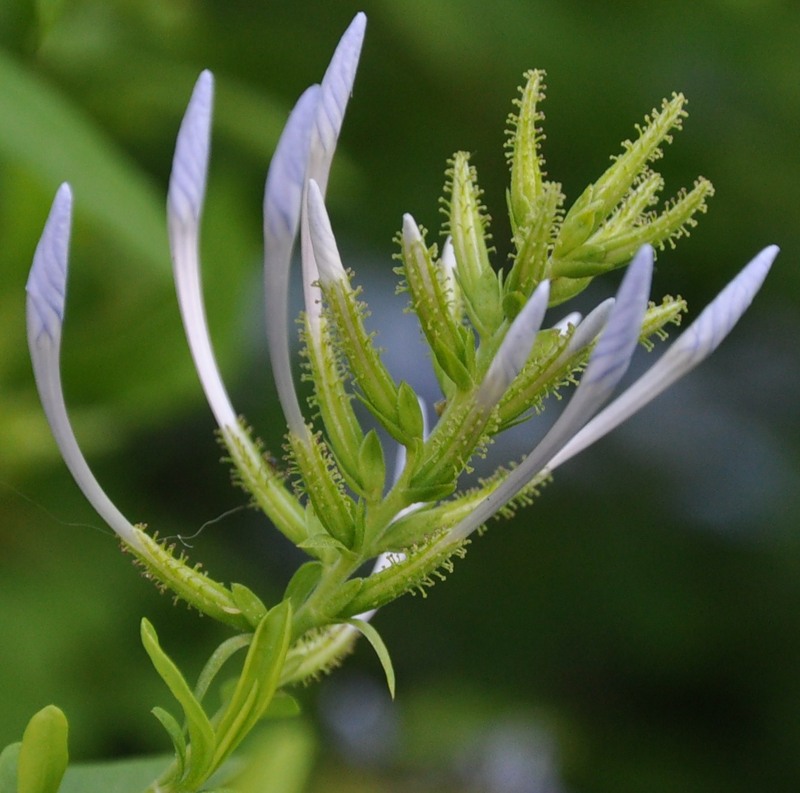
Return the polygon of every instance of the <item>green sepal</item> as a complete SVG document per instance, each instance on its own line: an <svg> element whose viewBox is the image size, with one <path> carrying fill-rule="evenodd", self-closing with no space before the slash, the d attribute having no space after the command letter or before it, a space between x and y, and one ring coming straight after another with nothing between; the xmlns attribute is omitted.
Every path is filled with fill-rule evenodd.
<svg viewBox="0 0 800 793"><path fill-rule="evenodd" d="M563 303L581 293L592 281L592 277L573 279L564 277L554 278L551 283L549 307L553 307Z"/></svg>
<svg viewBox="0 0 800 793"><path fill-rule="evenodd" d="M478 331L482 339L493 336L504 320L502 305L502 285L498 276L491 268L483 271L474 283L473 287L468 293L465 289L465 302L467 313ZM460 280L460 271L456 269L456 276L463 289L463 284Z"/></svg>
<svg viewBox="0 0 800 793"><path fill-rule="evenodd" d="M68 764L68 723L63 711L53 705L49 705L33 715L25 729L17 761L18 788L16 793L57 793Z"/></svg>
<svg viewBox="0 0 800 793"><path fill-rule="evenodd" d="M141 624L141 640L146 651L159 675L183 709L191 744L190 764L185 770L184 784L189 787L205 780L212 770L216 745L214 730L205 712L178 668L160 646L155 629L147 619L143 618Z"/></svg>
<svg viewBox="0 0 800 793"><path fill-rule="evenodd" d="M433 502L449 496L456 490L456 481L452 480L446 482L414 485L407 487L406 492L412 502Z"/></svg>
<svg viewBox="0 0 800 793"><path fill-rule="evenodd" d="M505 294L503 298L503 311L509 322L513 321L525 305L527 301L526 295L519 291L512 291Z"/></svg>
<svg viewBox="0 0 800 793"><path fill-rule="evenodd" d="M187 750L187 746L186 741L182 727L171 713L160 707L153 707L151 712L164 728L172 742L175 755L175 775L178 780L183 776L186 768Z"/></svg>
<svg viewBox="0 0 800 793"><path fill-rule="evenodd" d="M521 96L513 102L519 111L509 118L508 140L506 141L507 155L511 165L511 179L508 197L511 220L515 230L528 224L532 209L540 196L542 188L542 169L543 163L539 148L543 135L539 125L544 117L537 105L544 99L545 89L544 81L545 72L541 70L532 70L525 73L526 84L520 89Z"/></svg>
<svg viewBox="0 0 800 793"><path fill-rule="evenodd" d="M268 609L263 602L254 592L244 585L234 582L231 586L231 594L237 606L253 628L257 626L266 614Z"/></svg>
<svg viewBox="0 0 800 793"><path fill-rule="evenodd" d="M395 699L395 674L389 652L382 638L376 629L370 623L360 619L352 618L345 621L350 625L357 629L371 645L375 652L383 668L388 688L392 699Z"/></svg>
<svg viewBox="0 0 800 793"><path fill-rule="evenodd" d="M394 414L397 387L391 375L382 362L379 351L373 343L373 335L366 330L363 320L368 308L357 299L358 293L352 289L348 279L337 279L321 286L325 302L325 316L330 324L331 337L347 360L350 374L361 392L356 394L392 435L396 437L397 429Z"/></svg>
<svg viewBox="0 0 800 793"><path fill-rule="evenodd" d="M491 336L502 321L502 303L498 279L491 266L489 259L488 238L488 217L480 200L481 191L477 184L475 170L469 163L469 154L458 151L454 156L448 175L451 179L445 189L449 192L448 224L457 263L455 275L464 297L466 312L481 337Z"/></svg>
<svg viewBox="0 0 800 793"><path fill-rule="evenodd" d="M396 271L405 275L405 286L410 295L412 311L416 314L435 361L446 375L462 390L468 389L472 382L469 372L469 360L474 357L474 337L457 319L453 311L453 296L447 291L441 270L434 262L435 248L426 247L421 231L409 215L404 220L404 230L400 240L401 244L403 267ZM453 279L453 289L457 290L457 279Z"/></svg>
<svg viewBox="0 0 800 793"><path fill-rule="evenodd" d="M348 485L357 492L361 488L357 468L357 451L363 439L363 432L353 409L353 396L345 387L349 379L341 356L332 336L327 316L320 317L317 334L310 332L306 315L303 334L309 368L308 378L314 385L314 404L319 410L328 444Z"/></svg>
<svg viewBox="0 0 800 793"><path fill-rule="evenodd" d="M212 766L217 769L266 712L276 691L290 642L292 607L290 601L283 601L270 610L256 629L235 689L221 717L216 730L217 744Z"/></svg>
<svg viewBox="0 0 800 793"><path fill-rule="evenodd" d="M241 611L230 591L222 585L195 567L190 566L183 557L174 556L174 545L169 546L146 533L141 526L135 526L141 548L126 547L144 567L148 576L154 578L162 585L173 591L177 596L201 612L221 622L240 630L250 630L250 624Z"/></svg>
<svg viewBox="0 0 800 793"><path fill-rule="evenodd" d="M313 591L319 582L324 569L323 565L317 561L310 561L300 566L293 575L288 584L284 593L284 599L290 600L295 611L299 609Z"/></svg>
<svg viewBox="0 0 800 793"><path fill-rule="evenodd" d="M370 501L379 500L383 493L386 477L386 469L383 449L377 432L373 429L365 435L358 454L358 466L365 498Z"/></svg>
<svg viewBox="0 0 800 793"><path fill-rule="evenodd" d="M423 438L425 430L425 422L418 395L406 381L402 381L398 387L397 402L397 413L398 423L408 440L404 445L408 445L412 440Z"/></svg>
<svg viewBox="0 0 800 793"><path fill-rule="evenodd" d="M342 484L341 475L325 443L318 433L309 432L302 438L290 432L289 440L294 460L318 522L328 534L346 547L350 547L353 540L353 503L346 493ZM306 540L295 544L300 548L314 548L312 527L308 522L308 505L306 511Z"/></svg>

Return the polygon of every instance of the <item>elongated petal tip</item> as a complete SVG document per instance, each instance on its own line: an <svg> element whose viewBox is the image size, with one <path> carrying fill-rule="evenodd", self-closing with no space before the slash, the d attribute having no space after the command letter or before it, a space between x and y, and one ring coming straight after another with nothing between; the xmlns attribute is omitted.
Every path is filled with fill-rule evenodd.
<svg viewBox="0 0 800 793"><path fill-rule="evenodd" d="M168 208L171 222L196 223L200 217L205 193L210 143L210 134L213 97L213 77L210 71L206 70L201 73L196 83L179 131L173 162L168 195Z"/></svg>
<svg viewBox="0 0 800 793"><path fill-rule="evenodd" d="M335 150L343 122L347 104L352 92L366 27L366 16L360 12L353 20L339 42L321 83L320 101L315 122L316 132L314 137L309 176L317 180L324 196L326 191L328 178Z"/></svg>
<svg viewBox="0 0 800 793"><path fill-rule="evenodd" d="M537 334L541 327L549 300L550 288L549 280L541 282L512 323L503 340L489 368L476 398L488 406L496 404L508 387L524 366L529 356Z"/></svg>
<svg viewBox="0 0 800 793"><path fill-rule="evenodd" d="M320 281L325 284L344 279L346 274L342 264L320 187L315 180L311 179L308 186L308 208L309 228L314 254L318 268Z"/></svg>
<svg viewBox="0 0 800 793"><path fill-rule="evenodd" d="M650 289L654 257L652 246L644 245L638 252L627 269L605 328L591 357L581 381L584 390L590 386L610 393L626 371L638 339Z"/></svg>
<svg viewBox="0 0 800 793"><path fill-rule="evenodd" d="M319 98L319 85L313 85L306 90L297 101L282 132L270 164L265 186L264 201L264 230L270 244L281 243L281 250L285 251L286 262L281 261L281 266L289 267L290 250L297 232L302 204L302 195L308 162L311 133Z"/></svg>
<svg viewBox="0 0 800 793"><path fill-rule="evenodd" d="M422 241L422 235L417 223L411 214L405 213L403 217L402 233L404 241L407 245L418 243Z"/></svg>
<svg viewBox="0 0 800 793"><path fill-rule="evenodd" d="M697 319L679 338L670 350L670 354L686 356L695 365L712 353L721 342L729 333L750 305L754 297L761 287L779 251L778 246L772 245L763 250L743 268L740 272L699 315Z"/></svg>
<svg viewBox="0 0 800 793"><path fill-rule="evenodd" d="M351 94L366 29L366 14L358 13L342 36L324 76L322 81L323 99L319 120L323 146L327 147L330 141L330 134L334 135L333 144L342 123L347 102Z"/></svg>
<svg viewBox="0 0 800 793"><path fill-rule="evenodd" d="M553 470L610 432L645 406L700 363L713 352L741 317L762 285L779 250L777 246L769 246L757 255L719 294L655 364L629 388L589 422L547 465Z"/></svg>
<svg viewBox="0 0 800 793"><path fill-rule="evenodd" d="M34 255L33 262L26 285L27 299L27 317L29 342L32 346L44 334L54 341L59 338L64 315L69 244L72 212L72 193L69 185L65 182L58 189Z"/></svg>

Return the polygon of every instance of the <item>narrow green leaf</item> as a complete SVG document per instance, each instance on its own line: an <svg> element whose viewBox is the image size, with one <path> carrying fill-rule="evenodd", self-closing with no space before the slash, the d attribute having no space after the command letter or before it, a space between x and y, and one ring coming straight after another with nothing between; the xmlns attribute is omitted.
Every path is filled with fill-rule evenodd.
<svg viewBox="0 0 800 793"><path fill-rule="evenodd" d="M320 580L323 570L323 565L319 562L313 560L302 565L294 574L290 580L285 591L284 597L291 601L295 610L299 608L314 589Z"/></svg>
<svg viewBox="0 0 800 793"><path fill-rule="evenodd" d="M31 719L25 730L18 759L18 793L57 793L68 764L68 725L64 712L52 704L37 712Z"/></svg>
<svg viewBox="0 0 800 793"><path fill-rule="evenodd" d="M230 638L221 644L214 652L206 663L198 679L194 692L195 697L200 703L204 699L210 686L227 660L240 650L249 645L253 634L242 634Z"/></svg>
<svg viewBox="0 0 800 793"><path fill-rule="evenodd" d="M365 436L358 453L358 466L365 497L369 500L376 500L381 498L385 484L386 470L383 449L377 432L372 428Z"/></svg>
<svg viewBox="0 0 800 793"><path fill-rule="evenodd" d="M241 584L233 583L230 588L233 599L236 605L241 611L251 625L255 628L267 613L267 608L258 596L247 587Z"/></svg>
<svg viewBox="0 0 800 793"><path fill-rule="evenodd" d="M378 631L369 622L355 618L350 618L346 623L357 629L369 642L376 653L383 668L391 697L394 699L395 695L395 675L389 652Z"/></svg>
<svg viewBox="0 0 800 793"><path fill-rule="evenodd" d="M154 707L151 711L165 729L169 736L174 747L177 768L176 777L181 778L184 774L186 763L186 753L187 747L183 729L171 713L160 707Z"/></svg>
<svg viewBox="0 0 800 793"><path fill-rule="evenodd" d="M163 200L153 184L144 177L142 171L93 124L51 86L27 72L0 51L0 107L14 110L3 114L3 123L0 127L0 156L28 169L54 188L66 179L71 183L85 213L128 247L141 261L143 266L167 273L165 266L166 237L163 216Z"/></svg>
<svg viewBox="0 0 800 793"><path fill-rule="evenodd" d="M278 684L290 642L292 609L290 601L283 601L272 609L262 621L255 632L236 688L222 715L216 731L217 746L214 758L214 767L218 767L262 717L269 706Z"/></svg>
<svg viewBox="0 0 800 793"><path fill-rule="evenodd" d="M191 758L187 773L187 780L203 780L211 770L216 742L214 731L206 714L181 673L173 662L160 647L155 629L147 619L143 619L141 625L141 637L144 647L157 671L183 709L187 723L191 745Z"/></svg>

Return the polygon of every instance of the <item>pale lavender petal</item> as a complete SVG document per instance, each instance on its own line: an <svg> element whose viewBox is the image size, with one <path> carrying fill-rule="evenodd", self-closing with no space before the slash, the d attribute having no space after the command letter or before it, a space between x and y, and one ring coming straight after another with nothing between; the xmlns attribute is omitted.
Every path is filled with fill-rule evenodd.
<svg viewBox="0 0 800 793"><path fill-rule="evenodd" d="M291 371L288 316L289 282L291 259L300 219L310 147L311 130L314 123L318 102L319 86L315 85L306 90L295 105L280 138L271 162L266 182L264 201L264 270L267 340L278 395L289 429L301 437L306 430Z"/></svg>
<svg viewBox="0 0 800 793"><path fill-rule="evenodd" d="M205 193L210 144L210 132L213 97L213 75L206 69L201 74L196 83L178 134L170 179L168 198L169 215L171 223L197 223L201 214Z"/></svg>
<svg viewBox="0 0 800 793"><path fill-rule="evenodd" d="M36 249L32 266L26 286L28 334L30 339L38 340L44 334L57 346L59 344L64 312L66 277L71 222L72 198L70 186L64 182L58 190L44 229Z"/></svg>
<svg viewBox="0 0 800 793"><path fill-rule="evenodd" d="M476 395L477 401L488 407L494 407L524 366L527 361L543 321L549 300L550 288L549 281L545 280L540 283L530 298L510 326L492 362Z"/></svg>
<svg viewBox="0 0 800 793"><path fill-rule="evenodd" d="M594 341L605 326L615 303L615 298L608 298L596 307L578 324L564 352L566 358L578 353Z"/></svg>
<svg viewBox="0 0 800 793"><path fill-rule="evenodd" d="M34 256L33 263L26 287L28 340L36 384L44 410L60 452L76 482L92 506L125 543L137 550L142 550L137 531L108 498L89 468L80 450L67 414L60 373L60 347L67 277L72 198L69 186L64 184L59 189Z"/></svg>
<svg viewBox="0 0 800 793"><path fill-rule="evenodd" d="M318 183L324 197L333 158L343 122L348 101L351 96L366 26L366 15L358 13L340 40L321 83L319 100L311 142L311 150L307 175ZM301 222L301 244L305 308L313 343L319 332L320 313L321 309L319 289L313 286L319 277L309 234L307 217L304 212Z"/></svg>
<svg viewBox="0 0 800 793"><path fill-rule="evenodd" d="M316 179L324 196L333 158L343 122L347 104L352 92L366 27L366 15L360 12L353 20L339 42L321 83L320 101L316 117L315 133L312 145L313 151L309 177Z"/></svg>
<svg viewBox="0 0 800 793"><path fill-rule="evenodd" d="M722 291L651 368L628 389L590 421L547 465L551 470L565 462L611 431L647 404L709 356L729 333L749 306L762 284L778 252L777 246L770 246L757 255Z"/></svg>
<svg viewBox="0 0 800 793"><path fill-rule="evenodd" d="M236 416L221 378L209 337L200 276L199 243L199 224L205 192L210 144L210 133L213 92L213 79L210 72L204 71L197 81L178 135L171 174L167 206L169 237L175 285L185 332L198 375L212 411L220 428L238 431Z"/></svg>
<svg viewBox="0 0 800 793"><path fill-rule="evenodd" d="M324 285L337 281L345 280L346 276L320 188L315 180L310 179L307 190L309 228L312 245L319 272L320 282Z"/></svg>
<svg viewBox="0 0 800 793"><path fill-rule="evenodd" d="M455 526L448 536L448 542L464 539L487 520L516 495L542 471L553 457L586 422L608 397L627 369L638 339L649 293L653 260L653 249L646 245L636 256L628 267L606 326L592 354L577 391L555 423L535 449L514 469L510 472L500 485L480 503L469 516Z"/></svg>

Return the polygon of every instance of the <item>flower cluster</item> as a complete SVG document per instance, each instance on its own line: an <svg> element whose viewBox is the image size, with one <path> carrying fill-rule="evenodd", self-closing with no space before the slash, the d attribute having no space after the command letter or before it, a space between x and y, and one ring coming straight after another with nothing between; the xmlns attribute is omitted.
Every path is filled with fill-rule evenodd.
<svg viewBox="0 0 800 793"><path fill-rule="evenodd" d="M639 380L610 402L636 348L680 319L684 301L668 298L658 305L648 303L655 247L673 244L695 221L713 190L705 179L654 211L664 180L650 168L684 115L684 98L677 94L648 116L638 135L567 211L560 185L544 178L540 128L544 73L530 71L511 119L508 146L511 180L508 196L514 254L505 274L491 266L488 226L475 171L466 154L456 153L447 176L445 242L439 252L410 214L403 216L398 271L425 340L442 393L435 420L409 383L394 380L364 324L365 308L341 259L325 205L326 185L360 54L366 19L358 14L342 39L322 81L302 94L288 120L269 168L264 197L264 273L267 339L278 395L287 424L288 474L271 463L238 416L220 378L208 332L202 296L198 247L209 154L213 78L205 71L197 82L178 136L168 197L168 225L177 296L189 345L203 388L240 483L277 529L311 557L291 579L282 602L269 608L251 591L237 583L227 587L188 565L141 527L130 523L105 495L80 452L65 410L59 368L72 198L69 186L60 187L36 253L28 284L28 335L39 394L63 457L84 494L152 577L200 610L242 632L256 631L250 649L269 636L271 690L319 671L339 658L359 631L368 637L389 669L385 648L367 620L374 609L429 581L488 519L527 501L554 470L620 424L707 357L734 326L761 285L778 250L771 246L757 255ZM523 459L464 491L462 475L498 433L539 412L546 395L577 381L575 392L542 441ZM302 323L307 369L314 387L311 416L297 396L290 358L288 294L293 248L299 236L305 301ZM548 327L545 312L580 292L595 277L621 265L627 267L617 294L583 317L574 312ZM235 742L220 737L225 714L216 722L214 739L193 733L192 741L212 741L207 769L218 765ZM144 642L163 677L165 667L152 628L143 632ZM399 451L394 471L385 462L390 444ZM255 720L266 709L271 694L250 714ZM371 576L360 572L370 559L376 562Z"/></svg>

